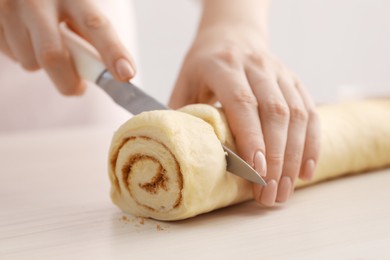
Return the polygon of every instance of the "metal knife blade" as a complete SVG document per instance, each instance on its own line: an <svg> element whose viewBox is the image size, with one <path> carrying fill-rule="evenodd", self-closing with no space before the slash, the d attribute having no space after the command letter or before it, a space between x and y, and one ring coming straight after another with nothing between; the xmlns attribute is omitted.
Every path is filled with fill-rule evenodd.
<svg viewBox="0 0 390 260"><path fill-rule="evenodd" d="M96 84L102 88L115 102L131 113L135 115L145 111L158 110L165 110L169 108L141 90L130 82L124 83L115 80L111 73L105 70L96 81ZM232 151L223 145L223 148L226 154L227 166L227 171L239 176L250 181L266 187L266 183L260 175L248 164Z"/></svg>

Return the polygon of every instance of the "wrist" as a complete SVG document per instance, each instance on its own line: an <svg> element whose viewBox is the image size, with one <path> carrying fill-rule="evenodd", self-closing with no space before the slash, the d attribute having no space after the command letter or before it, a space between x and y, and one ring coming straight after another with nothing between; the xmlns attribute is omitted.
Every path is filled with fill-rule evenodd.
<svg viewBox="0 0 390 260"><path fill-rule="evenodd" d="M210 28L222 30L231 30L237 32L247 32L256 34L264 40L268 39L267 26L268 0L203 0L203 12L198 31L199 32L210 29Z"/></svg>
<svg viewBox="0 0 390 260"><path fill-rule="evenodd" d="M192 49L201 49L206 47L208 49L218 46L218 48L224 47L229 49L233 49L237 48L243 51L247 51L251 52L254 50L268 50L268 37L261 31L255 28L249 26L235 25L219 24L215 24L208 27L201 27L198 31L193 43Z"/></svg>

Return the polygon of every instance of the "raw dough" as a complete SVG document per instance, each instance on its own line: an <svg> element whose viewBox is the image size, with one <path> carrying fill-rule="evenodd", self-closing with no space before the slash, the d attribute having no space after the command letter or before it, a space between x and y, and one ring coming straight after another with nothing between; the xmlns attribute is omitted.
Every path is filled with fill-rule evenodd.
<svg viewBox="0 0 390 260"><path fill-rule="evenodd" d="M297 185L299 187L304 186L328 179L342 176L348 174L366 172L369 170L390 166L390 99L378 99L374 100L364 100L320 107L318 109L321 121L321 144L320 156L313 180L309 182L298 181Z"/></svg>
<svg viewBox="0 0 390 260"><path fill-rule="evenodd" d="M225 117L221 111L211 106L198 104L185 107L178 111L156 111L146 112L133 117L120 127L113 138L110 150L109 173L112 186L111 197L114 203L125 212L142 217L149 217L161 220L175 220L184 219L222 207L251 199L252 192L250 183L232 174L226 172L226 163L224 153L220 141L234 150L234 141L227 125ZM319 108L322 126L322 143L320 157L314 179L310 182L297 182L298 187L347 174L365 171L390 165L390 100L379 100L355 102L329 106Z"/></svg>

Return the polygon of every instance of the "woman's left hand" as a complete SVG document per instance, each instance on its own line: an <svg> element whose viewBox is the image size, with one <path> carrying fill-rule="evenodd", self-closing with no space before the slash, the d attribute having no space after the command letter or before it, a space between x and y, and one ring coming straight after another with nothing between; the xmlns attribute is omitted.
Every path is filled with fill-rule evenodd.
<svg viewBox="0 0 390 260"><path fill-rule="evenodd" d="M285 202L292 194L296 178L309 179L313 176L319 152L319 122L315 107L307 92L295 75L274 58L267 48L265 39L256 31L249 28L235 27L230 25L208 27L200 30L192 46L185 59L170 100L170 107L177 108L192 103L206 103L213 104L217 101L221 103L226 115L232 132L235 138L239 155L262 175L266 175L267 187L253 185L254 198L260 203L267 206L271 206L278 202Z"/></svg>

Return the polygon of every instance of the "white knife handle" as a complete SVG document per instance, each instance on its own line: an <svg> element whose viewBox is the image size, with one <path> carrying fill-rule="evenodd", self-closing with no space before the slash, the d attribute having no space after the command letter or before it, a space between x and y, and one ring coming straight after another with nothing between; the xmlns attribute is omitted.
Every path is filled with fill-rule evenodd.
<svg viewBox="0 0 390 260"><path fill-rule="evenodd" d="M106 68L96 50L87 42L75 33L68 28L65 23L60 24L60 29L64 39L66 45L72 57L75 66L77 71L82 78L91 82L95 82L102 73Z"/></svg>

